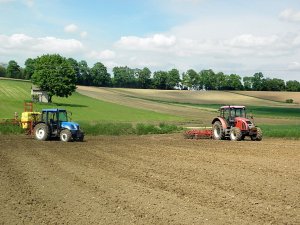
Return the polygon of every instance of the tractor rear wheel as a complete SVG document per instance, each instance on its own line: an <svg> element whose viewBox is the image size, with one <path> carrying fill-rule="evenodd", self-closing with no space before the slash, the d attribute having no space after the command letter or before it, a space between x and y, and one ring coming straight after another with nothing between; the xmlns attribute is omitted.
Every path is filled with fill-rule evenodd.
<svg viewBox="0 0 300 225"><path fill-rule="evenodd" d="M242 133L240 129L236 127L235 127L231 129L230 134L230 139L233 141L241 141L242 139Z"/></svg>
<svg viewBox="0 0 300 225"><path fill-rule="evenodd" d="M60 140L64 142L70 142L72 138L72 135L70 131L71 130L65 129L61 131L60 134Z"/></svg>
<svg viewBox="0 0 300 225"><path fill-rule="evenodd" d="M49 139L50 135L49 127L45 124L44 123L41 123L37 124L34 128L34 135L36 139L41 141L45 141Z"/></svg>
<svg viewBox="0 0 300 225"><path fill-rule="evenodd" d="M254 141L261 141L262 139L263 133L262 135L262 130L258 127L257 126L257 130L256 134L251 136L251 140Z"/></svg>
<svg viewBox="0 0 300 225"><path fill-rule="evenodd" d="M216 121L213 125L213 131L212 135L213 139L217 140L221 140L225 139L225 133L221 123L218 121Z"/></svg>

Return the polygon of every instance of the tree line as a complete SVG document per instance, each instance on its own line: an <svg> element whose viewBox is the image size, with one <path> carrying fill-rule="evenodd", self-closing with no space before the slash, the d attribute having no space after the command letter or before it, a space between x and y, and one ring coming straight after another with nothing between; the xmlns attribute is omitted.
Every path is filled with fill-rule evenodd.
<svg viewBox="0 0 300 225"><path fill-rule="evenodd" d="M264 77L263 73L259 72L251 76L242 77L237 74L224 74L222 71L217 73L210 69L198 72L192 69L188 70L182 74L175 68L168 71L156 71L152 73L148 67L141 68L130 68L126 66L114 67L112 70L112 76L102 62L96 63L90 68L85 60L78 61L72 58L66 58L56 55L66 60L65 67L71 68L75 75L75 81L77 85L81 85L101 87L143 88L144 89L162 89L169 90L173 89L212 90L243 90L266 91L289 91L300 92L300 83L296 80L290 80L286 82L283 79ZM25 68L20 67L17 62L13 60L9 61L7 65L0 65L0 76L4 77L31 80L34 78L33 74L37 73L37 69L43 68L45 73L51 73L51 63L46 61L51 61L51 57L46 57L45 61L38 60L42 57L38 57L34 59L28 58L25 62Z"/></svg>

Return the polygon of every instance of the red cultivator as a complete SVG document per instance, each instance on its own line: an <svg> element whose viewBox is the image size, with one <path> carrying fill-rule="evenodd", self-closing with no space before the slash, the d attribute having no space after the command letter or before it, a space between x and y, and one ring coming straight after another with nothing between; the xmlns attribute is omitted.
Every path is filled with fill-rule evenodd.
<svg viewBox="0 0 300 225"><path fill-rule="evenodd" d="M208 139L212 138L212 130L210 129L192 129L194 130L189 130L185 131L184 136L186 137L184 138L191 139Z"/></svg>

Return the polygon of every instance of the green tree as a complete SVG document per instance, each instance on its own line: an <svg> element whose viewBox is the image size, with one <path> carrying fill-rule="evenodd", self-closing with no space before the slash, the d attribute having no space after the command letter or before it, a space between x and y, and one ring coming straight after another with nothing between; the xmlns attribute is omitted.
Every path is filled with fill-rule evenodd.
<svg viewBox="0 0 300 225"><path fill-rule="evenodd" d="M67 59L57 54L50 55L44 55L35 59L35 70L32 76L32 82L43 90L47 92L49 97L49 102L52 102L52 96L67 97L71 95L76 89L76 75L74 70L72 66Z"/></svg>
<svg viewBox="0 0 300 225"><path fill-rule="evenodd" d="M200 73L200 85L205 87L205 89L210 90L216 90L217 88L217 79L216 75L213 70L209 69L210 70L202 70Z"/></svg>
<svg viewBox="0 0 300 225"><path fill-rule="evenodd" d="M30 58L29 58L25 61L25 65L24 74L25 79L30 80L34 72L35 68L35 60Z"/></svg>
<svg viewBox="0 0 300 225"><path fill-rule="evenodd" d="M300 90L300 83L298 81L294 80L289 80L291 81L287 81L286 84L286 91L293 92L299 92Z"/></svg>
<svg viewBox="0 0 300 225"><path fill-rule="evenodd" d="M16 61L12 60L10 61L9 61L6 71L6 77L20 79L22 78L22 74L20 66L18 65Z"/></svg>
<svg viewBox="0 0 300 225"><path fill-rule="evenodd" d="M263 80L264 76L261 72L257 72L259 73L255 73L253 76L252 81L252 89L257 91L261 91L263 88Z"/></svg>
<svg viewBox="0 0 300 225"><path fill-rule="evenodd" d="M167 89L167 82L168 76L168 72L164 71L156 71L155 73L154 71L153 80L153 87L157 89Z"/></svg>
<svg viewBox="0 0 300 225"><path fill-rule="evenodd" d="M78 82L80 78L80 71L78 62L74 59L72 58L68 58L67 60L73 68L75 72L76 78L76 84L80 84Z"/></svg>
<svg viewBox="0 0 300 225"><path fill-rule="evenodd" d="M169 71L167 76L166 83L166 89L174 89L174 87L178 86L180 81L181 81L180 76L180 74L178 70L177 69L173 69Z"/></svg>
<svg viewBox="0 0 300 225"><path fill-rule="evenodd" d="M243 86L241 81L241 77L240 76L235 74L230 74L232 75L227 76L227 90L241 90Z"/></svg>
<svg viewBox="0 0 300 225"><path fill-rule="evenodd" d="M109 72L108 74L107 69L102 63L98 62L94 64L94 65L91 69L91 74L93 82L93 85L98 86L105 87L110 86L111 82L111 78Z"/></svg>
<svg viewBox="0 0 300 225"><path fill-rule="evenodd" d="M90 68L88 66L87 62L85 60L81 60L78 64L79 70L79 77L77 78L77 82L78 84L90 86L93 85L93 80L91 75Z"/></svg>
<svg viewBox="0 0 300 225"><path fill-rule="evenodd" d="M284 80L275 78L271 79L272 78L267 78L262 80L262 89L260 90L267 91L284 91L285 89L285 84Z"/></svg>
<svg viewBox="0 0 300 225"><path fill-rule="evenodd" d="M220 72L215 75L216 79L216 90L224 90L225 86L226 86L227 76L228 75L226 75L222 72Z"/></svg>
<svg viewBox="0 0 300 225"><path fill-rule="evenodd" d="M193 69L189 69L186 73L183 74L182 81L183 85L189 88L190 89L199 90L200 86L200 77L198 73L194 70Z"/></svg>
<svg viewBox="0 0 300 225"><path fill-rule="evenodd" d="M114 86L119 87L129 87L127 88L135 87L136 85L135 71L132 69L126 66L124 67L114 67L113 70L114 77L113 82Z"/></svg>
<svg viewBox="0 0 300 225"><path fill-rule="evenodd" d="M6 68L5 67L0 65L0 77L5 77L6 75Z"/></svg>
<svg viewBox="0 0 300 225"><path fill-rule="evenodd" d="M252 90L253 82L253 77L251 77L245 76L247 77L243 77L244 90Z"/></svg>
<svg viewBox="0 0 300 225"><path fill-rule="evenodd" d="M146 67L141 70L137 69L135 75L136 73L137 81L137 87L146 89L150 87L151 83L151 71Z"/></svg>

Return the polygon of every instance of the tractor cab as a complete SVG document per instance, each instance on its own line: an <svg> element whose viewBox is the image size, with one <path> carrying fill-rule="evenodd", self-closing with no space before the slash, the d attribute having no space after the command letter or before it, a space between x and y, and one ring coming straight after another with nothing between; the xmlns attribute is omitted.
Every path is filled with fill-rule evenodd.
<svg viewBox="0 0 300 225"><path fill-rule="evenodd" d="M242 119L247 120L246 117L247 119L246 111L246 107L244 106L222 106L220 109L220 117L225 119L227 122L229 126L234 126L238 119Z"/></svg>
<svg viewBox="0 0 300 225"><path fill-rule="evenodd" d="M68 115L66 110L58 109L44 109L43 108L42 113L41 121L47 124L51 128L53 132L57 132L60 128L62 128L66 127L66 124L72 125L72 122L68 122Z"/></svg>

